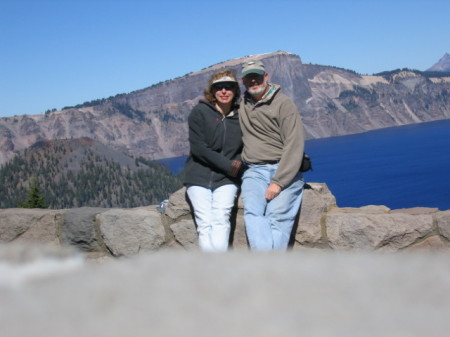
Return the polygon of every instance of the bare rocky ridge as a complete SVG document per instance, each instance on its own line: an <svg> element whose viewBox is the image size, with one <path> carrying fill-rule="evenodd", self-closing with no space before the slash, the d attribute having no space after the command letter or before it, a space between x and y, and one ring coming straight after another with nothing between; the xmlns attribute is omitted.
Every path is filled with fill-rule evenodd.
<svg viewBox="0 0 450 337"><path fill-rule="evenodd" d="M41 115L0 118L0 164L8 161L19 151L41 140L50 139L66 139L88 137L134 157L140 156L150 159L168 158L188 154L187 131L187 117L192 108L203 95L203 90L211 73L225 67L232 68L240 75L240 64L255 57L263 60L273 82L281 85L283 91L294 100L302 115L308 138L318 138L355 133L386 127L450 118L450 77L428 78L414 72L403 72L390 77L374 76L361 76L352 71L328 66L303 64L299 56L285 52L249 56L217 64L199 71L140 90L58 111L49 112Z"/></svg>

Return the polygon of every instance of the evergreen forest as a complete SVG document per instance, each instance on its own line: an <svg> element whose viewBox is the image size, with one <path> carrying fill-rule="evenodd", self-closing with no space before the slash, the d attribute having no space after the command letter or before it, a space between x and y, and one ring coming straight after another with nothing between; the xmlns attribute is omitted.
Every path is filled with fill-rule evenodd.
<svg viewBox="0 0 450 337"><path fill-rule="evenodd" d="M36 148L29 148L0 167L0 208L11 208L23 206L25 200L29 200L29 194L37 187L44 198L43 202L51 209L60 209L80 207L103 207L108 208L117 207L126 208L153 205L158 204L172 193L182 187L182 173L175 175L165 166L156 162L142 158L135 159L133 165L118 162L111 156L96 152L94 147L73 148L73 144L69 142L54 142L51 147L47 145Z"/></svg>

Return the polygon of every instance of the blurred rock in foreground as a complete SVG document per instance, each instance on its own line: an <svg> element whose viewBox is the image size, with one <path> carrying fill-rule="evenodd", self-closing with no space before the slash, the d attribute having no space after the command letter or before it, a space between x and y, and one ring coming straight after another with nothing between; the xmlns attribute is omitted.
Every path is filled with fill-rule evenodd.
<svg viewBox="0 0 450 337"><path fill-rule="evenodd" d="M293 251L285 253L255 253L239 250L223 254L208 254L195 251L166 250L154 253L144 253L128 258L109 260L102 264L89 263L56 272L56 266L51 273L17 283L0 284L0 337L69 337L92 336L100 337L147 336L221 337L240 336L297 336L394 337L447 336L450 329L448 314L450 310L450 257L448 253L410 252L406 253L342 252L326 250ZM75 257L76 253L38 252L37 247L33 254L35 264L50 257L61 263ZM24 264L11 256L0 263L8 264L11 270ZM5 245L17 252L25 249L21 244Z"/></svg>

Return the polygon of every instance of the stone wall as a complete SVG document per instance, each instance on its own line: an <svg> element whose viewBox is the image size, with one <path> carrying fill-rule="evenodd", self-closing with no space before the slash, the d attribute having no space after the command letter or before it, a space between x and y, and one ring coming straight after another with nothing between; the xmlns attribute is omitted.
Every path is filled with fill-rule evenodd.
<svg viewBox="0 0 450 337"><path fill-rule="evenodd" d="M82 208L58 210L26 209L8 209L0 210L0 243L16 242L43 243L56 246L75 247L92 258L132 256L142 251L156 251L164 249L198 250L196 230L184 188L171 195L164 213L158 212L155 206L128 209ZM291 245L293 250L306 250L317 249L345 251L350 250L383 251L392 252L402 250L441 250L448 251L450 247L450 210L442 211L432 208L417 208L392 210L384 206L367 206L359 208L337 208L335 198L324 183L310 183L306 185L301 211L293 232ZM248 249L243 218L242 202L240 198L233 219L232 247L236 250Z"/></svg>

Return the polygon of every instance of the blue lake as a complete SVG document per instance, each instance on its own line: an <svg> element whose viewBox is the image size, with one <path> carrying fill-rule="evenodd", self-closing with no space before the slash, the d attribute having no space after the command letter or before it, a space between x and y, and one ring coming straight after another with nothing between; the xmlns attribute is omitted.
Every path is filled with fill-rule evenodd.
<svg viewBox="0 0 450 337"><path fill-rule="evenodd" d="M325 182L335 196L339 207L359 207L367 205L385 205L392 209L416 207L434 207L444 210L450 209L450 120L445 120L398 127L389 128L352 135L306 141L306 151L313 159L313 171L305 173L305 182ZM185 156L176 158L167 159L160 161L170 167L173 172L179 172L184 166Z"/></svg>

